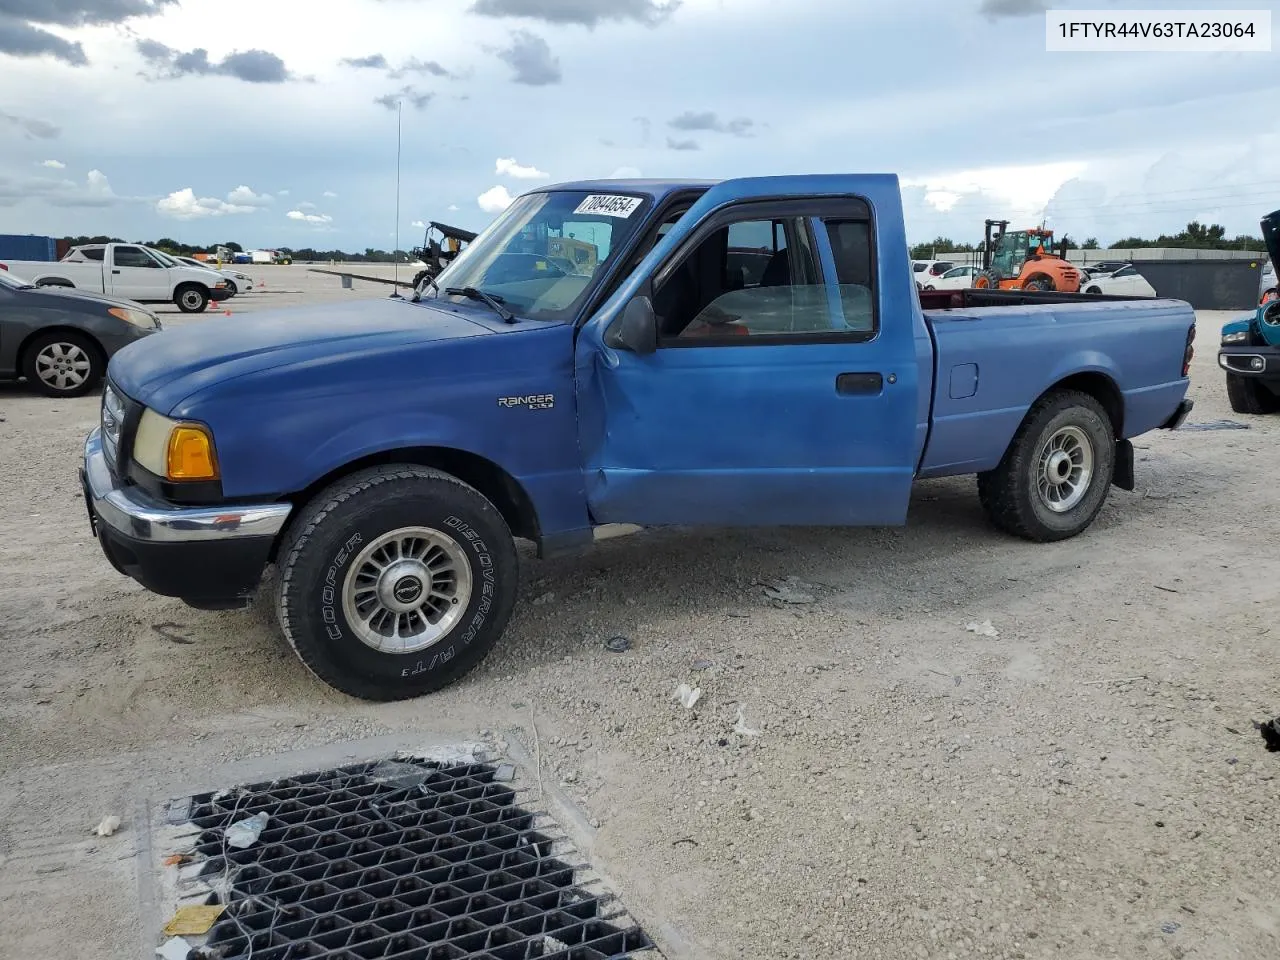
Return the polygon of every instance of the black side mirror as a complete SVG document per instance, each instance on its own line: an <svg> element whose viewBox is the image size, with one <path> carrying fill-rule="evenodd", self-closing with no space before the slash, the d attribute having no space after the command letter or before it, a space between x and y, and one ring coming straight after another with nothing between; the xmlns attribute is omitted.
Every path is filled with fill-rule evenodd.
<svg viewBox="0 0 1280 960"><path fill-rule="evenodd" d="M625 307L620 317L608 330L604 341L609 346L630 351L639 355L647 355L656 351L658 337L657 322L652 303L647 296L640 295L633 298Z"/></svg>

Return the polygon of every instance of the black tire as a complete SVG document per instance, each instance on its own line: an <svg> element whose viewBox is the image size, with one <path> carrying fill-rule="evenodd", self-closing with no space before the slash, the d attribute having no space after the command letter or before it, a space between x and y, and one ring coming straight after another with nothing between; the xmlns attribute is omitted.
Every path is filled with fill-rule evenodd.
<svg viewBox="0 0 1280 960"><path fill-rule="evenodd" d="M355 698L384 702L418 697L452 684L482 661L503 633L514 605L518 586L518 561L513 538L500 512L479 492L450 475L425 467L406 464L367 469L343 479L326 489L298 514L280 547L277 610L282 631L304 664L322 681ZM407 653L380 652L362 638L347 613L348 588L358 580L354 569L379 538L407 528L425 528L448 537L459 563L465 558L471 586L464 607L446 633L425 649ZM391 591L415 577L397 574L385 587ZM424 582L418 579L418 594L405 602L421 599ZM461 570L454 584L462 583Z"/></svg>
<svg viewBox="0 0 1280 960"><path fill-rule="evenodd" d="M1057 288L1051 277L1043 274L1037 274L1029 278L1023 285L1023 289L1029 291L1052 291Z"/></svg>
<svg viewBox="0 0 1280 960"><path fill-rule="evenodd" d="M235 281L227 280L227 288L229 295L228 299L237 295L239 291Z"/></svg>
<svg viewBox="0 0 1280 960"><path fill-rule="evenodd" d="M1280 399L1267 387L1255 378L1244 377L1237 374L1227 373L1226 378L1227 395L1233 412L1251 415L1268 415L1280 411Z"/></svg>
<svg viewBox="0 0 1280 960"><path fill-rule="evenodd" d="M54 287L74 289L74 284L67 280L60 278L48 278L37 281L35 286L40 287Z"/></svg>
<svg viewBox="0 0 1280 960"><path fill-rule="evenodd" d="M23 349L22 372L31 388L48 397L73 397L82 395L93 389L101 378L106 365L99 345L87 335L72 331L53 331L34 337ZM73 378L77 380L66 388L59 388L58 384Z"/></svg>
<svg viewBox="0 0 1280 960"><path fill-rule="evenodd" d="M979 498L993 525L1006 532L1036 542L1058 541L1078 535L1091 524L1107 499L1115 467L1116 440L1110 419L1102 405L1093 397L1080 391L1062 390L1045 395L1032 406L998 466L993 471L977 474ZM1068 427L1072 429L1071 438L1082 448L1081 437L1090 441L1093 467L1077 503L1058 513L1049 507L1040 489L1043 467L1040 460L1047 443Z"/></svg>
<svg viewBox="0 0 1280 960"><path fill-rule="evenodd" d="M174 292L174 303L183 313L196 313L203 312L208 305L210 299L208 289L196 283L187 283L179 286Z"/></svg>
<svg viewBox="0 0 1280 960"><path fill-rule="evenodd" d="M1096 285L1092 285L1085 290L1085 293L1090 294L1098 295L1102 292L1100 288Z"/></svg>
<svg viewBox="0 0 1280 960"><path fill-rule="evenodd" d="M981 272L976 275L973 282L975 289L999 289L999 275L995 270L989 269ZM979 280L983 280L985 285L979 286Z"/></svg>

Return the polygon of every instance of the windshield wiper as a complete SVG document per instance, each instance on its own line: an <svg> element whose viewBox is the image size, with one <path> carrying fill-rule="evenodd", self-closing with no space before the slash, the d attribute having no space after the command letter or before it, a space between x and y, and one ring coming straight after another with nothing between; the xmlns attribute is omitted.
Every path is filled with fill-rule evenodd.
<svg viewBox="0 0 1280 960"><path fill-rule="evenodd" d="M473 300L487 303L506 323L515 323L517 317L503 306L503 301L500 297L496 297L474 287L451 287L444 290L447 295L460 296Z"/></svg>

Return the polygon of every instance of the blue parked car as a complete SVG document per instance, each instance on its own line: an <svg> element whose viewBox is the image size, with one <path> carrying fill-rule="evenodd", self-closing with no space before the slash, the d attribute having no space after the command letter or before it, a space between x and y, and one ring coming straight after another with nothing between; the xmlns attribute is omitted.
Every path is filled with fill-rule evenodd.
<svg viewBox="0 0 1280 960"><path fill-rule="evenodd" d="M1229 322L1223 326L1218 361L1225 373L1228 397L1233 411L1244 414L1262 415L1280 412L1280 304L1274 284L1274 267L1272 267L1271 286L1266 286L1265 270L1260 303L1253 314ZM1262 233L1267 245L1271 265L1275 265L1280 247L1280 211L1274 211L1261 220Z"/></svg>
<svg viewBox="0 0 1280 960"><path fill-rule="evenodd" d="M1196 317L1186 302L1029 291L916 291L898 181L893 175L813 175L703 182L617 181L561 184L523 194L433 280L425 278L413 296L257 313L251 323L192 325L126 348L110 364L100 426L86 440L82 478L90 519L110 562L151 590L206 609L244 605L271 562L279 569L279 624L305 664L324 681L358 698L387 700L417 696L452 683L482 660L504 631L517 594L516 537L535 542L541 556L588 545L607 525L902 525L916 478L976 474L978 496L996 528L1041 543L1076 536L1092 523L1113 485L1133 489L1133 437L1183 422ZM587 257L552 257L548 251L573 246Z"/></svg>

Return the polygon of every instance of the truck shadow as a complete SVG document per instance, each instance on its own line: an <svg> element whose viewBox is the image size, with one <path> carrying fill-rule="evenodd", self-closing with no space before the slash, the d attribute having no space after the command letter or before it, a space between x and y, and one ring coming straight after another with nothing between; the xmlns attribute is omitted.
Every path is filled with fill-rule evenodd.
<svg viewBox="0 0 1280 960"><path fill-rule="evenodd" d="M1046 575L1059 566L1077 567L1094 530L1067 544L1038 545L1010 537L990 527L979 504L971 477L921 482L913 492L907 526L898 528L655 529L596 544L583 554L538 561L530 548L522 551L522 592L507 635L491 658L495 664L478 672L510 672L518 661L550 660L598 647L608 637L635 633L687 635L694 623L702 633L719 621L727 632L744 617L777 614L764 590L769 583L795 576L817 597L805 610L863 618L935 613L941 608L973 604L1009 590L1011 578ZM1096 524L1109 525L1105 514Z"/></svg>

